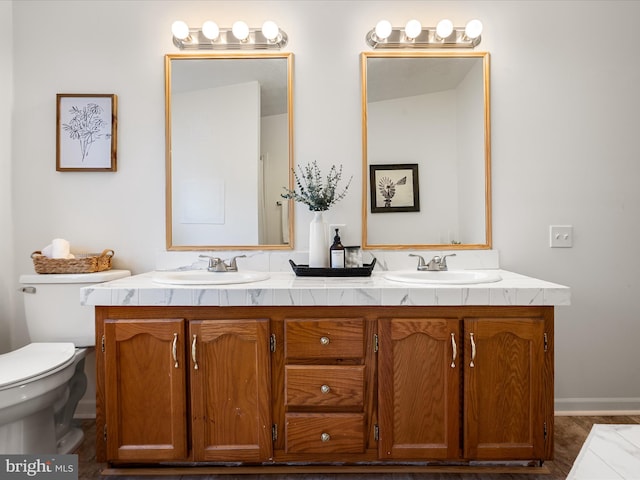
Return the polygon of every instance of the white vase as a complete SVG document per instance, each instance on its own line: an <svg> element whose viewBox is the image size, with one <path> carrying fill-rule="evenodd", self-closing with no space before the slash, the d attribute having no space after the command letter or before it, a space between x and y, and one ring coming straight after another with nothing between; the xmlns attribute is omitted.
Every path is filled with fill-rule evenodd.
<svg viewBox="0 0 640 480"><path fill-rule="evenodd" d="M313 218L310 223L309 236L309 267L316 268L322 268L329 267L329 257L327 235L327 225L324 220L322 211L316 211Z"/></svg>

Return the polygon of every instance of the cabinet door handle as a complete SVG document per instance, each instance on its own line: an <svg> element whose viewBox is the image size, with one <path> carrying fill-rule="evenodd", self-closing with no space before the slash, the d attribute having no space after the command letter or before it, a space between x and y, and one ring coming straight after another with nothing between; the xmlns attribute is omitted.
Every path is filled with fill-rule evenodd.
<svg viewBox="0 0 640 480"><path fill-rule="evenodd" d="M174 333L174 338L172 344L172 354L174 362L174 368L179 368L179 366L177 356L177 349L178 333Z"/></svg>
<svg viewBox="0 0 640 480"><path fill-rule="evenodd" d="M321 441L323 442L327 442L331 439L330 434L326 433L322 433L321 436Z"/></svg>
<svg viewBox="0 0 640 480"><path fill-rule="evenodd" d="M469 365L472 369L475 365L474 362L476 355L476 346L474 338L474 333L470 333L471 353L471 358L470 365Z"/></svg>
<svg viewBox="0 0 640 480"><path fill-rule="evenodd" d="M330 392L331 390L330 386L326 384L323 384L320 389L321 391L321 393L326 394Z"/></svg>
<svg viewBox="0 0 640 480"><path fill-rule="evenodd" d="M324 336L320 338L320 341L321 345L327 345L331 342L330 341L329 337L325 336Z"/></svg>
<svg viewBox="0 0 640 480"><path fill-rule="evenodd" d="M457 357L457 347L455 339L455 334L451 332L452 355L452 357L451 368L455 368L455 361Z"/></svg>
<svg viewBox="0 0 640 480"><path fill-rule="evenodd" d="M195 333L193 336L191 352L192 356L192 360L194 364L194 370L198 370L198 365L196 355L196 342L197 336Z"/></svg>

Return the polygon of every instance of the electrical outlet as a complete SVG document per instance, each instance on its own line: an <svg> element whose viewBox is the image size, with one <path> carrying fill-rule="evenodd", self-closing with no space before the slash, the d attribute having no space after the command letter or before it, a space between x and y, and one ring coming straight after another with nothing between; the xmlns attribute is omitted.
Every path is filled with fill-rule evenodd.
<svg viewBox="0 0 640 480"><path fill-rule="evenodd" d="M342 245L348 245L345 242L347 237L347 233L346 224L329 224L329 245L331 245L335 236L335 230L339 228L339 234L341 238Z"/></svg>
<svg viewBox="0 0 640 480"><path fill-rule="evenodd" d="M550 232L550 248L568 248L572 247L573 241L573 227L570 225L551 225L549 230Z"/></svg>

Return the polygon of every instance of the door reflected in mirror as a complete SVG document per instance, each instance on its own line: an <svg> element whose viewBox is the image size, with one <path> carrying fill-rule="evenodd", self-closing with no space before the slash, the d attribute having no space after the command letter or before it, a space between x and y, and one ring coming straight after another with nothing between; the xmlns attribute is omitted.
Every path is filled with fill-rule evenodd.
<svg viewBox="0 0 640 480"><path fill-rule="evenodd" d="M363 186L363 238L363 247L369 248L491 249L490 140L489 107L489 55L485 52L457 53L435 52L366 52L361 55L363 127ZM380 185L370 184L375 177L370 172L384 170L393 173L394 165L412 165L417 173L417 185L390 174L377 180ZM379 195L411 198L416 208L393 208L393 197L381 203Z"/></svg>
<svg viewBox="0 0 640 480"><path fill-rule="evenodd" d="M220 54L166 55L165 60L166 116L166 240L168 250L259 249L291 249L293 244L293 213L288 202L280 197L284 187L292 188L292 53Z"/></svg>

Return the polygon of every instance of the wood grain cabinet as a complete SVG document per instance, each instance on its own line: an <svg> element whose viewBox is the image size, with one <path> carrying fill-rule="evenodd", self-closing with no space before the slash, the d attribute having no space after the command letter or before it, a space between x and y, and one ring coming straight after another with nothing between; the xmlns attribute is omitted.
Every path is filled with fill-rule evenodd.
<svg viewBox="0 0 640 480"><path fill-rule="evenodd" d="M379 384L379 444L380 458L400 460L415 459L459 459L461 446L460 431L461 396L460 391L462 360L460 356L460 321L456 318L383 318L378 322L379 340L378 378Z"/></svg>
<svg viewBox="0 0 640 480"><path fill-rule="evenodd" d="M150 461L181 460L187 458L187 421L185 342L184 319L161 319L150 321L142 321L134 319L107 319L104 323L104 331L102 343L102 354L96 357L106 358L104 365L104 390L106 421L98 438L106 440L107 458L111 460L134 461Z"/></svg>
<svg viewBox="0 0 640 480"><path fill-rule="evenodd" d="M464 319L465 346L464 375L464 457L485 460L551 459L553 448L553 352L551 342L554 327L548 315L529 315L525 312L523 316L515 317L490 316Z"/></svg>
<svg viewBox="0 0 640 480"><path fill-rule="evenodd" d="M255 462L268 460L271 456L271 417L269 343L269 325L266 319L238 319L234 320L195 320L189 322L191 423L194 459L198 461L238 461Z"/></svg>
<svg viewBox="0 0 640 480"><path fill-rule="evenodd" d="M380 339L378 364L380 433L380 458L403 460L542 460L552 459L553 397L553 312L549 309L531 307L484 310L464 309L459 316L416 318L393 317L380 320L378 324Z"/></svg>
<svg viewBox="0 0 640 480"><path fill-rule="evenodd" d="M98 459L117 462L212 461L229 462L258 462L268 460L272 455L269 344L269 324L267 319L203 319L105 318L98 330L102 337L103 351L97 355L98 381L98 423L104 422L98 440ZM126 317L136 313L134 309L121 312Z"/></svg>
<svg viewBox="0 0 640 480"><path fill-rule="evenodd" d="M286 454L351 454L364 453L366 448L366 424L364 411L365 389L365 367L364 363L365 341L365 320L361 318L287 318L284 322L284 340L285 363L284 369L285 411L284 446Z"/></svg>
<svg viewBox="0 0 640 480"><path fill-rule="evenodd" d="M185 466L235 463L239 465L371 465L471 465L477 461L499 462L515 460L540 463L553 457L553 307L413 307L272 307L96 307L97 358L97 460L114 466L165 463Z"/></svg>

